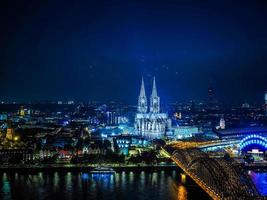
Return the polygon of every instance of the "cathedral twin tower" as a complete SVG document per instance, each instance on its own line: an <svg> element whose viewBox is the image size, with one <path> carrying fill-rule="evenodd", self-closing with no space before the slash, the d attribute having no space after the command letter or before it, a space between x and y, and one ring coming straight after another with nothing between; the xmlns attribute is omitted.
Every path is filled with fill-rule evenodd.
<svg viewBox="0 0 267 200"><path fill-rule="evenodd" d="M156 83L155 78L154 76L153 82L153 86L152 93L150 97L150 112L153 113L159 113L160 111L160 99L157 94ZM138 101L138 112L141 113L147 113L148 111L147 99L145 91L144 81L142 77L141 90L140 88L140 93Z"/></svg>
<svg viewBox="0 0 267 200"><path fill-rule="evenodd" d="M154 76L153 82L152 93L150 97L150 104L149 113L148 110L148 103L145 91L144 81L142 77L142 80L140 94L138 100L138 107L135 119L135 128L136 134L150 140L152 139L159 138L163 137L165 134L167 129L171 126L171 122L166 113L161 113L160 110L160 98L157 94L156 83L155 78Z"/></svg>

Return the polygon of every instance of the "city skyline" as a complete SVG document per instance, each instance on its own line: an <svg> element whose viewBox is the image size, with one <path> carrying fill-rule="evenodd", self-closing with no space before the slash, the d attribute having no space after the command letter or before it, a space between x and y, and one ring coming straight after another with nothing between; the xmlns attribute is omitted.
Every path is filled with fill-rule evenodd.
<svg viewBox="0 0 267 200"><path fill-rule="evenodd" d="M66 104L93 103L110 103L114 102L126 104L131 105L136 105L138 101L128 101L124 99L114 99L116 98L98 100L94 98L90 99L78 99L74 97L68 96L70 97L65 97L37 99L33 99L31 100L18 98L14 99L6 99L2 97L2 99L0 99L0 103L5 104L28 104L51 103ZM245 104L253 106L266 105L266 100L267 90L262 94L260 94L260 97L258 101L250 101L244 100L236 101L232 102L222 101L218 99L218 95L214 94L214 89L210 86L206 92L206 96L202 99L185 99L180 101L173 99L169 101L168 102L166 98L164 99L163 97L163 101L162 106L164 107L168 105L168 104L179 103L183 104L195 102L194 103L206 104L213 103L219 104L218 103L225 106L238 106L245 105ZM147 88L152 91L154 86L153 85L153 81L155 80L155 76L153 76L153 78L146 79L150 81L144 81L144 76L141 76L142 83L146 82L145 83L146 87L144 88ZM131 95L136 93L136 91L133 91ZM160 92L165 92L160 90ZM146 86L148 85L149 87Z"/></svg>

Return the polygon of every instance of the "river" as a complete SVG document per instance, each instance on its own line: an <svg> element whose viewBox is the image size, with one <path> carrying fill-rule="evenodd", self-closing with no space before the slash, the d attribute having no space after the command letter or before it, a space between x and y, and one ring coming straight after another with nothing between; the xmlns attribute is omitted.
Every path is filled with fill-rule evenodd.
<svg viewBox="0 0 267 200"><path fill-rule="evenodd" d="M101 200L119 200L123 199L132 200L176 200L199 199L210 199L197 185L187 178L184 183L181 183L181 179L180 172L173 170L166 171L150 172L135 172L131 171L123 172L107 175L72 172L55 172L47 173L41 172L33 174L9 173L1 173L0 177L2 181L0 186L1 190L0 195L0 199L7 200L15 199L26 200L51 200L55 199L60 200L82 199Z"/></svg>
<svg viewBox="0 0 267 200"><path fill-rule="evenodd" d="M262 196L267 196L267 172L251 172L250 175L253 181L256 186L257 189Z"/></svg>

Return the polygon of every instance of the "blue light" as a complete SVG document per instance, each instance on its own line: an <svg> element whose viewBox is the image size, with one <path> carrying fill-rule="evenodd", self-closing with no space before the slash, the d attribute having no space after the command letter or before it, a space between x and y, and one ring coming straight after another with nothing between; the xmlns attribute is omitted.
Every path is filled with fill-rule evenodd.
<svg viewBox="0 0 267 200"><path fill-rule="evenodd" d="M89 174L87 173L83 173L82 176L83 181L84 180L88 180L89 178Z"/></svg>
<svg viewBox="0 0 267 200"><path fill-rule="evenodd" d="M257 135L250 135L242 139L239 145L241 150L248 146L253 145L259 145L263 147L263 148L267 148L267 139L261 136Z"/></svg>

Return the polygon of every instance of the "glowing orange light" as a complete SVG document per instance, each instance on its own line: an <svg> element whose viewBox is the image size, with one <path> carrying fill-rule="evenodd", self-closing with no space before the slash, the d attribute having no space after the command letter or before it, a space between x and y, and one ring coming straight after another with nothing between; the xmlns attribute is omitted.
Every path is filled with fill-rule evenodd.
<svg viewBox="0 0 267 200"><path fill-rule="evenodd" d="M187 200L187 192L186 188L182 185L181 184L178 188L178 200Z"/></svg>
<svg viewBox="0 0 267 200"><path fill-rule="evenodd" d="M184 183L186 182L186 175L185 174L181 174L181 182Z"/></svg>

